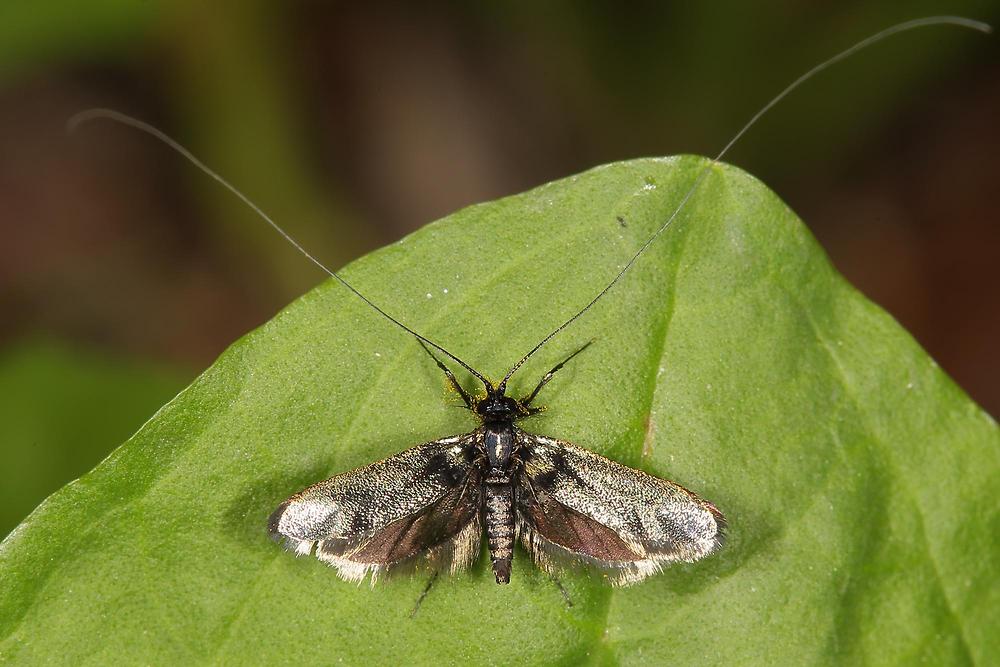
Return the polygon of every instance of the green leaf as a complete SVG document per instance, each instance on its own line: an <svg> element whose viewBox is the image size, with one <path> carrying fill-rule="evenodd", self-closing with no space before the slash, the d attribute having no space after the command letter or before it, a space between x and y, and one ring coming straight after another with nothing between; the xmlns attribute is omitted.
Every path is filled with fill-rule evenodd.
<svg viewBox="0 0 1000 667"><path fill-rule="evenodd" d="M0 420L3 425L3 439L0 446L0 535L6 535L45 497L69 481L85 473L111 452L115 445L136 431L156 408L175 395L183 385L180 374L149 364L109 357L52 340L35 338L7 346L0 354Z"/></svg>
<svg viewBox="0 0 1000 667"><path fill-rule="evenodd" d="M339 285L327 281L238 343L97 469L45 502L0 548L0 656L20 662L180 664L194 662L397 664L666 664L955 663L996 661L1000 517L994 495L1000 464L997 425L962 393L892 319L845 283L788 207L753 178L731 167L714 166L687 209L607 298L545 349L515 378L515 394L582 341L598 340L543 391L549 411L524 424L530 430L563 438L683 484L719 505L730 521L730 542L719 554L699 563L678 566L634 588L611 590L584 573L563 580L572 603L519 552L511 586L495 585L483 558L471 572L439 580L413 618L409 617L427 576L401 576L371 589L344 583L316 559L291 557L266 538L265 518L282 499L310 483L430 439L468 430L475 424L445 391L441 374L408 336L387 324ZM465 209L351 265L343 274L376 301L494 378L602 286L671 211L704 163L700 158L673 158L612 164L520 195Z"/></svg>

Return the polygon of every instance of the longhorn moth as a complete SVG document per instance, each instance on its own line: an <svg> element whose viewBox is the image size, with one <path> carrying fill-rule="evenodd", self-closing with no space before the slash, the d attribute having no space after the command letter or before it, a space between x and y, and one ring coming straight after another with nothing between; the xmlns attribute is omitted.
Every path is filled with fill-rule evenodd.
<svg viewBox="0 0 1000 667"><path fill-rule="evenodd" d="M692 197L712 166L770 109L793 90L819 72L870 45L909 29L948 24L989 33L990 26L961 17L929 17L897 24L871 36L807 71L761 108L698 174L667 218L608 283L590 301L544 337L512 366L500 382L495 384L465 361L394 317L314 257L243 194L157 128L118 112L102 109L88 110L71 119L71 128L94 118L110 119L147 132L173 148L237 196L307 258L387 320L415 338L481 424L472 431L423 443L377 462L335 476L298 492L279 505L268 521L269 533L299 555L311 554L333 566L342 578L356 582L377 577L405 564L427 561L437 570L460 571L477 560L485 534L496 582L509 584L515 543L519 541L540 567L552 573L575 561L599 570L613 586L637 583L673 562L693 562L714 553L724 545L726 519L714 505L676 483L624 466L569 442L522 430L516 422L539 412L533 401L556 373L591 344L587 342L546 373L529 394L519 399L506 394L509 381L528 359L600 301L671 224ZM461 367L483 385L482 393L468 393L439 354Z"/></svg>

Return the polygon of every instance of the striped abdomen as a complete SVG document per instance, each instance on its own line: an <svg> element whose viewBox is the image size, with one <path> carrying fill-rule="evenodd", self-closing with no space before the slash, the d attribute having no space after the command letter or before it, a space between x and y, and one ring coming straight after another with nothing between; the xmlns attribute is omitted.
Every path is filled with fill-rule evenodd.
<svg viewBox="0 0 1000 667"><path fill-rule="evenodd" d="M487 480L484 508L484 522L493 569L497 583L509 584L514 542L514 525L513 486L509 481L498 483L491 483Z"/></svg>

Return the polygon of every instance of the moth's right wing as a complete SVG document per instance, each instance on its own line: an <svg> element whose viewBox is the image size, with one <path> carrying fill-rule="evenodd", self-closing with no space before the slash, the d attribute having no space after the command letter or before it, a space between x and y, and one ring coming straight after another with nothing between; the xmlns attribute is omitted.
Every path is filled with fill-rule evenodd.
<svg viewBox="0 0 1000 667"><path fill-rule="evenodd" d="M670 562L698 560L717 550L724 542L725 519L718 509L692 492L675 483L623 465L567 442L520 432L520 456L523 468L519 476L516 497L518 529L521 541L540 567L549 571L557 570L568 561L583 562L601 571L613 585L629 585L659 571Z"/></svg>
<svg viewBox="0 0 1000 667"><path fill-rule="evenodd" d="M370 574L373 581L381 574L398 565L426 557L438 567L455 571L471 564L480 553L481 531L479 518L481 501L481 476L475 462L477 432L422 444L380 461L333 477L309 487L285 500L269 518L269 532L297 554L305 555L315 552L316 557L334 566L340 576L349 581L361 581Z"/></svg>

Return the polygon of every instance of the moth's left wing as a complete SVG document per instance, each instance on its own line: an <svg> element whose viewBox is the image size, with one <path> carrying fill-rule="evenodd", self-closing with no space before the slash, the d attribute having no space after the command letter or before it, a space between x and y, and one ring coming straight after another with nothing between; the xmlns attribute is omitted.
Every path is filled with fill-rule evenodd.
<svg viewBox="0 0 1000 667"><path fill-rule="evenodd" d="M581 561L602 571L614 585L629 585L661 570L664 565L679 561L695 561L717 550L724 542L725 519L715 506L677 484L620 464L567 442L521 432L519 457L523 464L517 487L517 520L520 539L540 567L549 571L557 569L566 559Z"/></svg>
<svg viewBox="0 0 1000 667"><path fill-rule="evenodd" d="M475 464L477 432L422 444L367 466L340 474L297 493L280 505L270 518L269 531L299 555L312 554L336 568L340 576L349 581L361 581L370 574L373 581L382 573L403 564L425 558L438 567L454 571L467 566L478 556L481 537L479 514L481 499L479 470Z"/></svg>

